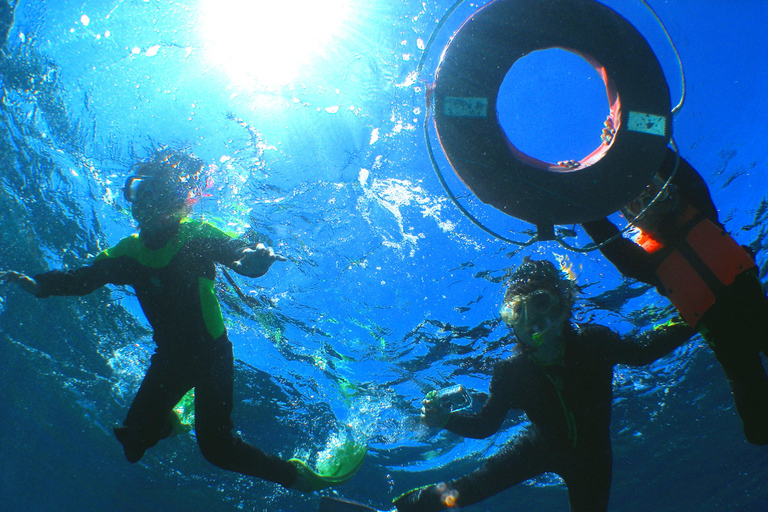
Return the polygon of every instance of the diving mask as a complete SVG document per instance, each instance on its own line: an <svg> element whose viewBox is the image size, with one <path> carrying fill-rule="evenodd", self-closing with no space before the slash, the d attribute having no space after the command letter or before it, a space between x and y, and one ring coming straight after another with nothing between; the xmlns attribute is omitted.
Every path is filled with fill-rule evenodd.
<svg viewBox="0 0 768 512"><path fill-rule="evenodd" d="M123 191L125 200L134 205L138 203L151 203L156 207L167 209L174 209L183 208L187 203L190 192L187 186L182 183L177 183L166 178L161 178L156 176L132 175L126 181Z"/></svg>
<svg viewBox="0 0 768 512"><path fill-rule="evenodd" d="M149 184L152 180L152 177L132 175L127 178L123 191L125 200L132 204L141 200L146 194L149 188Z"/></svg>
<svg viewBox="0 0 768 512"><path fill-rule="evenodd" d="M568 313L567 308L563 308L563 299L556 293L548 289L540 289L527 294L513 296L504 303L501 310L501 316L506 325L515 331L518 338L528 344L538 347L543 343L548 335L559 330Z"/></svg>
<svg viewBox="0 0 768 512"><path fill-rule="evenodd" d="M628 219L633 220L641 216L649 214L656 215L664 213L673 209L676 205L676 201L669 201L669 199L677 197L675 193L676 187L668 182L660 175L656 174L640 195L622 208L622 211Z"/></svg>

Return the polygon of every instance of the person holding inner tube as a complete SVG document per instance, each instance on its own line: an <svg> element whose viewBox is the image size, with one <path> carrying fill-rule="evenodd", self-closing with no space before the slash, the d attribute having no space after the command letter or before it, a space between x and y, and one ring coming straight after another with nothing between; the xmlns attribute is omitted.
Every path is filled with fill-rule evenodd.
<svg viewBox="0 0 768 512"><path fill-rule="evenodd" d="M424 400L422 419L429 426L443 428L465 437L486 438L497 432L510 409L524 410L531 425L472 473L454 480L410 490L393 501L399 512L428 512L467 506L484 500L510 487L546 472L553 472L562 477L567 485L571 512L597 512L607 510L612 470L612 453L610 437L613 367L618 364L646 365L664 356L687 341L696 332L683 322L670 322L637 338L620 336L606 327L594 324L574 325L570 320L577 287L548 260L526 260L512 273L501 311L501 318L514 332L517 341L514 354L494 366L488 400L478 413L452 412L438 401Z"/></svg>
<svg viewBox="0 0 768 512"><path fill-rule="evenodd" d="M661 294L667 297L690 326L698 330L713 350L724 371L742 421L745 437L751 444L768 445L768 380L759 352L768 355L768 301L758 276L756 263L750 250L739 245L725 230L720 221L705 181L691 165L670 149L653 181L640 196L622 209L623 215L641 231L635 241L619 236L617 228L606 218L582 224L588 234L598 245L614 238L600 248L601 252L623 275L655 286ZM677 165L677 170L666 188L662 188Z"/></svg>
<svg viewBox="0 0 768 512"><path fill-rule="evenodd" d="M55 270L30 277L15 271L0 273L0 282L14 283L37 297L86 295L107 284L132 286L153 330L156 347L148 370L129 410L123 425L113 429L128 461L134 463L142 459L146 450L173 433L179 421L172 409L189 389L195 388L195 431L201 452L208 461L221 468L279 483L285 487L310 492L326 485L297 460L285 461L266 453L232 434L233 384L233 349L227 335L219 304L214 291L215 263L221 264L246 277L260 277L268 271L274 262L287 260L261 243L251 247L246 241L232 237L206 222L187 218L194 178L203 167L202 161L187 154L159 151L150 162L141 163L125 184L124 193L141 230L99 254L88 266L68 271Z"/></svg>

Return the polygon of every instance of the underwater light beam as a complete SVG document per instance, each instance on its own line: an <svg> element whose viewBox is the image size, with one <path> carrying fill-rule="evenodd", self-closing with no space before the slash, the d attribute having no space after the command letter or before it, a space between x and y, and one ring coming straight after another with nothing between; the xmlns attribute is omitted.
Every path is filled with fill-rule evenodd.
<svg viewBox="0 0 768 512"><path fill-rule="evenodd" d="M328 43L338 31L348 14L350 0L327 0L320 2L309 0L200 0L200 25L208 58L216 65L221 67L235 84L242 86L261 86L276 87L288 84L300 75L301 68L315 55L322 54L324 45Z"/></svg>

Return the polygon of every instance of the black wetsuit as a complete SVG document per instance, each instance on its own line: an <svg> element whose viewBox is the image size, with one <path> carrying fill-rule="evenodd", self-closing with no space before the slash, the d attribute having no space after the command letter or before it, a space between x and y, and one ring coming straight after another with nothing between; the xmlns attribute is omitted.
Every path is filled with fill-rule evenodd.
<svg viewBox="0 0 768 512"><path fill-rule="evenodd" d="M150 244L140 236L133 235L100 254L91 265L67 272L53 271L35 276L41 298L53 295L85 295L109 283L133 287L143 310L154 331L154 339L157 346L147 373L131 406L123 427L114 429L130 462L137 462L146 450L171 433L170 412L188 390L195 387L195 430L200 449L207 460L221 468L273 481L289 487L296 478L296 469L290 463L268 455L232 434L233 380L233 351L224 326L219 304L214 292L215 262L230 265L238 258L238 251L246 246L244 242L231 237L206 222L184 220L158 244Z"/></svg>
<svg viewBox="0 0 768 512"><path fill-rule="evenodd" d="M413 490L394 500L400 512L428 512L446 509L445 497L453 491L456 501L455 506L463 507L483 500L517 484L546 472L556 473L562 477L567 485L572 512L586 511L597 512L607 509L611 478L612 463L610 433L613 369L615 364L645 365L665 355L686 341L695 331L681 324L653 331L644 342L621 337L606 327L589 324L579 327L568 326L563 334L565 341L564 363L560 365L542 366L526 353L520 352L497 364L493 373L488 401L477 414L452 413L445 428L464 437L485 438L497 432L510 409L524 410L531 423L524 434L514 438L505 448L487 460L481 468L463 477L446 483Z"/></svg>
<svg viewBox="0 0 768 512"><path fill-rule="evenodd" d="M713 350L725 373L744 427L745 436L749 442L762 445L768 444L768 380L759 352L768 355L768 302L757 275L757 268L753 265L739 275L729 286L712 286L716 302L702 315L698 328ZM619 237L602 248L601 252L623 275L656 286L662 296L666 294L657 272L667 254L664 249L651 254L629 239ZM680 159L679 167L672 181L684 204L690 205L721 229L723 236L728 236L720 222L705 181L685 160ZM685 233L678 233L675 218L665 218L659 224L660 240L672 248L685 244ZM618 229L606 218L582 225L596 244L606 240L618 233ZM666 179L674 169L675 154L670 150L659 172Z"/></svg>

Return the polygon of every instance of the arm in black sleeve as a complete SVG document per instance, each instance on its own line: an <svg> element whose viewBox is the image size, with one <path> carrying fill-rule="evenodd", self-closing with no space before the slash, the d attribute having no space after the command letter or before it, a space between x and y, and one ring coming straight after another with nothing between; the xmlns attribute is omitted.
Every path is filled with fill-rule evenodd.
<svg viewBox="0 0 768 512"><path fill-rule="evenodd" d="M274 261L287 261L284 257L275 253L273 249L261 243L250 248L244 240L229 237L211 239L216 248L213 252L213 259L231 269L235 272L246 277L259 277L267 273Z"/></svg>
<svg viewBox="0 0 768 512"><path fill-rule="evenodd" d="M656 275L650 258L643 248L639 246L632 241L618 235L615 239L600 248L600 252L617 268L622 275L656 286ZM596 220L581 224L586 232L597 245L620 233L618 228L606 218Z"/></svg>
<svg viewBox="0 0 768 512"><path fill-rule="evenodd" d="M205 239L201 241L205 248L204 250L213 261L231 267L235 261L241 257L241 251L249 246L247 242L241 239L232 237L228 235L224 235L220 237L213 237Z"/></svg>
<svg viewBox="0 0 768 512"><path fill-rule="evenodd" d="M615 337L612 343L612 351L614 363L634 366L643 366L651 363L665 356L688 341L696 332L693 328L682 322L666 324L645 332L638 337Z"/></svg>
<svg viewBox="0 0 768 512"><path fill-rule="evenodd" d="M456 412L451 414L445 428L454 433L466 437L477 439L487 438L497 432L502 424L510 407L507 398L510 391L505 383L502 368L504 363L502 362L495 368L490 387L488 399L479 412L475 414Z"/></svg>
<svg viewBox="0 0 768 512"><path fill-rule="evenodd" d="M712 200L709 189L705 181L699 173L684 159L680 158L679 165L676 173L671 182L677 187L681 198L700 212L717 225L722 227L719 221L717 210ZM663 165L668 166L667 177L674 167L674 153L670 149L671 157L668 153Z"/></svg>
<svg viewBox="0 0 768 512"><path fill-rule="evenodd" d="M217 255L214 260L237 272L236 263L239 260L243 257L243 251L249 248L248 244L243 239L231 238L229 239L220 239L216 240L217 250L216 249Z"/></svg>
<svg viewBox="0 0 768 512"><path fill-rule="evenodd" d="M654 286L658 286L653 259L639 246L630 240L622 237L618 237L611 242L602 247L600 251L623 275ZM720 226L717 211L711 199L710 193L706 183L696 170L686 161L680 157L678 167L672 182L677 188L682 199ZM584 223L582 226L595 243L599 244L618 234L619 230L606 218ZM659 174L666 179L671 175L678 157L672 149L668 149L667 153L659 169Z"/></svg>
<svg viewBox="0 0 768 512"><path fill-rule="evenodd" d="M200 247L200 251L212 260L228 267L238 272L237 266L236 262L243 257L243 250L249 247L249 244L244 240L231 235L206 222L201 222L198 227L199 237L197 241Z"/></svg>
<svg viewBox="0 0 768 512"><path fill-rule="evenodd" d="M33 276L39 287L37 298L46 298L52 296L80 296L88 294L109 283L122 284L117 281L114 271L119 262L110 258L98 259L91 265L68 271L55 270Z"/></svg>

